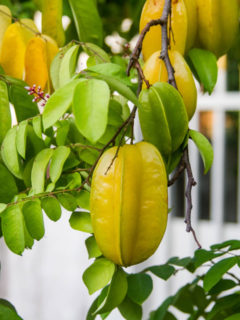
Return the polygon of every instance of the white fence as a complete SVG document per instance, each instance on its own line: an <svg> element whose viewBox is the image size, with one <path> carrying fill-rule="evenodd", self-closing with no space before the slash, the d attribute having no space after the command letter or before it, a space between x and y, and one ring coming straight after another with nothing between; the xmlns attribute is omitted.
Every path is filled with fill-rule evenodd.
<svg viewBox="0 0 240 320"><path fill-rule="evenodd" d="M34 245L33 250L24 252L23 257L17 256L8 251L2 239L0 243L1 260L0 297L10 300L15 306L24 320L84 320L87 310L94 298L89 296L81 278L84 270L88 264L86 250L84 246L84 235L71 229L68 224L69 214L66 212L58 223L54 223L46 219L46 236L38 243ZM209 199L210 215L208 220L202 220L198 219L201 202L201 196L199 183L193 190L193 225L203 247L207 247L211 244L231 238L239 238L240 232L239 226L240 216L240 201L237 202L237 223L224 223L224 206L225 178L225 135L226 111L235 111L240 109L240 93L226 93L225 88L225 73L220 71L218 84L214 95L210 97L206 95L199 98L198 111L191 122L190 127L198 130L200 112L207 111L213 111L212 134L212 142L214 149L214 163L210 173L210 190ZM183 218L175 217L171 213L165 237L158 250L148 262L128 269L128 273L132 270L139 270L150 264L160 264L166 262L170 257L175 255L183 257L187 255L192 255L196 245L191 234L186 233ZM174 278L166 282L158 279L154 279L154 289L153 293L144 305L144 315L143 319L147 319L149 311L157 308L168 295L175 292L180 285L192 278L183 272L177 274ZM191 144L190 155L194 176L197 181L201 181L202 172L199 172L199 156L195 147ZM172 191L176 187L170 187L170 206L174 206L177 194ZM240 138L238 129L238 146L236 154L239 174L240 158ZM236 174L237 184L237 195L236 199L240 199L240 176ZM113 320L118 320L122 319L118 312L114 312L108 319ZM185 319L184 315L178 314L178 319Z"/></svg>

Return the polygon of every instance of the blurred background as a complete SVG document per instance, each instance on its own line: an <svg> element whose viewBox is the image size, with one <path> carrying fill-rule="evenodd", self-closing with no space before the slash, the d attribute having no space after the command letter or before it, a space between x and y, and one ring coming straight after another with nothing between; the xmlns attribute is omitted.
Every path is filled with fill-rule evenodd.
<svg viewBox="0 0 240 320"><path fill-rule="evenodd" d="M190 158L194 175L197 185L193 190L193 225L202 246L206 249L211 244L230 239L239 238L240 230L240 110L239 74L240 45L238 39L234 47L228 55L219 60L219 68L218 83L212 95L203 94L198 87L198 104L197 111L190 124L190 128L200 130L211 142L214 149L214 162L211 170L207 175L203 175L203 163L195 146L190 141ZM84 243L87 236L70 228L69 221L70 213L66 211L59 222L54 223L46 218L45 223L46 232L44 238L29 251L24 251L23 256L17 256L10 252L1 238L0 243L1 262L0 285L0 298L4 298L12 302L24 320L84 320L88 309L95 296L89 297L87 290L82 281L82 275L89 263ZM137 39L139 19L144 0L98 0L99 11L103 21L105 36L104 50L114 53L117 60L122 56L128 56ZM185 212L185 177L181 176L177 183L169 189L170 207L169 222L165 236L157 252L145 263L127 269L127 273L142 269L149 265L165 263L171 256L185 257L192 254L197 247L191 234L185 232L184 216ZM159 279L154 280L154 291L144 305L144 315L143 319L147 319L150 310L156 309L166 297L175 292L184 283L191 279L188 274L178 273L175 278L165 282ZM38 27L41 25L40 0L26 1L20 1L0 0L0 4L8 5L12 11L15 17L29 17L34 18ZM64 15L63 20L66 31L67 42L77 36L68 2L64 1ZM109 320L121 320L121 315L116 312L109 316ZM138 124L135 128L136 141L141 140L141 133ZM178 319L185 319L184 314L178 314ZM83 59L79 62L84 64Z"/></svg>

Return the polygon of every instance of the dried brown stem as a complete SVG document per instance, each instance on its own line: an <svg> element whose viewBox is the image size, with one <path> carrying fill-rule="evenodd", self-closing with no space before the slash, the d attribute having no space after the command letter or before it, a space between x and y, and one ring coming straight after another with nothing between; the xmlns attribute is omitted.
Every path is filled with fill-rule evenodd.
<svg viewBox="0 0 240 320"><path fill-rule="evenodd" d="M196 243L197 243L199 250L201 247L201 245L198 240L196 236L195 230L193 228L191 223L191 219L192 207L193 207L192 202L192 187L196 185L196 181L194 179L190 163L189 158L188 149L187 147L184 151L183 158L186 169L188 181L187 183L187 187L185 193L185 194L187 201L187 207L185 219L186 227L186 231L188 232L192 232L194 238Z"/></svg>
<svg viewBox="0 0 240 320"><path fill-rule="evenodd" d="M182 158L178 167L173 176L168 182L168 187L173 185L179 178L182 172L184 172L184 171L186 168L185 163L183 157Z"/></svg>

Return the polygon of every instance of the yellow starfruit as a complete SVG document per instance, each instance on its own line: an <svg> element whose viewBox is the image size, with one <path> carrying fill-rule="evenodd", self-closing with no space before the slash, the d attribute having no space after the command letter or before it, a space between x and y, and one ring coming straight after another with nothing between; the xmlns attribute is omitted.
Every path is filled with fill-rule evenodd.
<svg viewBox="0 0 240 320"><path fill-rule="evenodd" d="M30 86L34 85L39 86L43 89L44 89L47 83L48 79L48 74L47 55L46 42L42 37L38 36L36 36L30 40L26 49L25 58L25 79L26 83Z"/></svg>
<svg viewBox="0 0 240 320"><path fill-rule="evenodd" d="M98 245L104 256L111 260L118 265L128 266L140 263L148 258L155 252L159 245L166 229L168 212L167 177L164 163L160 153L152 144L145 142L141 142L134 145L125 145L119 148L118 155L111 165L112 159L116 156L117 147L111 148L104 153L98 163L93 175L90 202L90 207L92 223L95 237Z"/></svg>
<svg viewBox="0 0 240 320"><path fill-rule="evenodd" d="M1 58L1 53L2 43L5 32L6 31L8 27L11 23L12 18L11 17L11 13L10 9L6 6L2 5L0 5L0 56Z"/></svg>
<svg viewBox="0 0 240 320"><path fill-rule="evenodd" d="M191 119L196 109L197 101L197 92L194 80L191 71L182 55L176 51L169 51L169 57L172 65L175 71L175 76L177 87L183 98L188 116L189 120ZM153 53L144 65L143 70L145 76L149 83L153 84L157 82L168 82L168 75L166 67L164 61L160 59L160 51L157 52Z"/></svg>
<svg viewBox="0 0 240 320"><path fill-rule="evenodd" d="M187 12L185 4L183 0L173 0L172 3L172 14L171 18L172 20L171 24L172 30L170 45L173 50L177 50L182 54L184 54L186 45L187 35ZM159 25L157 26L153 26L150 30L146 35L143 42L142 51L143 57L145 61L155 52L161 49L161 26ZM143 8L140 21L140 33L149 21L161 18L165 2L165 0L147 0Z"/></svg>

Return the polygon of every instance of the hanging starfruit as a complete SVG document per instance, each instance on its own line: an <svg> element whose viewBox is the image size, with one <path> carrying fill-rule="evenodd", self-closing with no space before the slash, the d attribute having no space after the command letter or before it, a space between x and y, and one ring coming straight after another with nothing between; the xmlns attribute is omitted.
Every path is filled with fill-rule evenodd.
<svg viewBox="0 0 240 320"><path fill-rule="evenodd" d="M198 27L197 46L204 49L208 50L212 52L218 57L222 56L230 49L233 44L236 37L238 31L239 17L239 9L238 0L197 0L198 23Z"/></svg>
<svg viewBox="0 0 240 320"><path fill-rule="evenodd" d="M5 73L13 77L21 79L23 78L24 70L25 53L28 42L38 31L33 21L29 19L23 19L19 21L21 22L16 22L10 25L9 26L6 31L3 38L1 56L0 61Z"/></svg>
<svg viewBox="0 0 240 320"><path fill-rule="evenodd" d="M187 18L187 37L186 41L185 54L194 46L196 40L197 32L197 0L184 0L185 6L186 6Z"/></svg>
<svg viewBox="0 0 240 320"><path fill-rule="evenodd" d="M191 119L195 112L197 103L197 91L192 73L184 58L179 52L175 51L169 51L169 56L170 60L175 72L175 76L177 87L184 101L189 120ZM168 82L168 75L166 67L164 61L160 59L160 51L157 52L153 53L144 65L143 70L145 76L149 83L153 84L157 82Z"/></svg>
<svg viewBox="0 0 240 320"><path fill-rule="evenodd" d="M141 91L139 98L141 106L138 108L141 128L143 134L144 140L149 142L156 146L163 156L166 164L168 160L168 157L180 147L184 140L188 129L188 118L184 103L182 98L178 91L172 86L164 82L158 82L149 88Z"/></svg>
<svg viewBox="0 0 240 320"><path fill-rule="evenodd" d="M48 35L55 40L60 47L64 45L65 41L65 35L62 24L62 4L63 0L42 0L42 31L43 33Z"/></svg>
<svg viewBox="0 0 240 320"><path fill-rule="evenodd" d="M185 4L183 0L172 1L172 25L171 23L173 36L171 34L171 40L170 44L173 49L178 51L182 54L184 54L186 45L187 33L187 12ZM157 26L153 26L150 30L146 35L143 42L142 51L143 57L145 61L156 51L161 50L161 26L159 25ZM143 8L140 21L140 33L149 21L155 19L159 19L161 18L165 2L165 0L147 0Z"/></svg>
<svg viewBox="0 0 240 320"><path fill-rule="evenodd" d="M116 156L117 147L110 148L103 154L98 163L93 175L90 199L90 207L92 223L95 237L98 245L104 256L111 260L118 265L128 266L136 264L145 260L155 252L159 245L166 229L168 212L167 177L164 163L160 153L152 144L145 142L141 142L134 145L125 145L119 148L118 155L112 164L112 159Z"/></svg>
<svg viewBox="0 0 240 320"><path fill-rule="evenodd" d="M11 23L12 18L11 17L11 13L10 9L6 6L2 5L0 5L0 57L1 55L2 42L3 40L4 34L6 30Z"/></svg>
<svg viewBox="0 0 240 320"><path fill-rule="evenodd" d="M48 79L47 57L46 50L46 43L44 39L39 36L36 36L30 40L26 49L25 58L25 79L26 83L30 86L34 85L39 86L43 89L44 89L47 83Z"/></svg>
<svg viewBox="0 0 240 320"><path fill-rule="evenodd" d="M25 58L25 79L26 83L30 86L34 85L39 86L44 90L45 88L49 93L50 89L50 66L52 61L54 57L58 52L58 48L56 42L48 36L44 35L37 35L29 41L28 45L26 49Z"/></svg>

